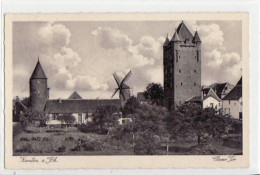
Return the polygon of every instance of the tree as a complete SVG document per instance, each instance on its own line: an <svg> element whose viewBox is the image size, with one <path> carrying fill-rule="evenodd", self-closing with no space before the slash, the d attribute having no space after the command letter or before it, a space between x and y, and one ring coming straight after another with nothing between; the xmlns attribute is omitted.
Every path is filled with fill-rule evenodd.
<svg viewBox="0 0 260 175"><path fill-rule="evenodd" d="M30 107L30 97L24 97L21 101L21 103L27 107Z"/></svg>
<svg viewBox="0 0 260 175"><path fill-rule="evenodd" d="M72 114L68 113L64 114L63 114L59 116L58 115L58 120L63 121L67 124L65 125L72 124L75 122L75 118Z"/></svg>
<svg viewBox="0 0 260 175"><path fill-rule="evenodd" d="M191 135L195 134L195 135L197 139L197 143L198 145L202 144L202 137L206 136L209 138L216 138L216 137L220 138L223 133L224 135L227 131L226 129L229 125L228 119L221 115L217 113L214 109L210 108L203 109L200 105L194 104L184 104L178 107L178 112L170 113L172 114L167 117L167 128L170 133L173 137L180 137L184 138Z"/></svg>
<svg viewBox="0 0 260 175"><path fill-rule="evenodd" d="M101 132L103 133L108 132L109 128L114 126L118 123L118 119L119 119L118 115L113 115L111 114L118 113L119 113L118 108L116 106L110 105L106 105L104 106L98 106L96 110L93 114L93 120L94 124L98 125L100 129L100 133Z"/></svg>
<svg viewBox="0 0 260 175"><path fill-rule="evenodd" d="M140 104L137 99L136 97L132 97L128 99L125 104L122 110L123 115L125 116L129 114L133 114L139 106Z"/></svg>
<svg viewBox="0 0 260 175"><path fill-rule="evenodd" d="M22 126L25 127L31 124L35 124L33 125L39 124L37 125L41 126L45 125L47 120L48 120L48 116L42 111L43 112L39 111L36 111L30 108L26 108L19 116L19 118L20 122L24 125Z"/></svg>
<svg viewBox="0 0 260 175"><path fill-rule="evenodd" d="M164 108L159 106L146 104L142 104L137 107L132 114L129 114L128 117L132 118L132 122L126 124L122 126L124 128L120 128L116 134L118 134L120 138L125 135L132 135L132 138L133 150L135 154L147 155L151 155L156 154L158 146L160 146L161 142L160 138L162 138L166 132L165 131L165 126L164 119L167 114L167 110Z"/></svg>
<svg viewBox="0 0 260 175"><path fill-rule="evenodd" d="M144 91L144 97L149 100L150 103L153 104L161 106L163 106L164 98L164 91L162 85L158 83L149 83L146 88L146 91Z"/></svg>

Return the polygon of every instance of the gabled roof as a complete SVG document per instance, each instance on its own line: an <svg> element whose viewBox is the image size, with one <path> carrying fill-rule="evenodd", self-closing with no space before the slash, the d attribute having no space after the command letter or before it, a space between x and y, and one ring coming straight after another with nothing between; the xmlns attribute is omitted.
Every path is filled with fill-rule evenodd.
<svg viewBox="0 0 260 175"><path fill-rule="evenodd" d="M75 90L69 97L68 99L82 99L82 98Z"/></svg>
<svg viewBox="0 0 260 175"><path fill-rule="evenodd" d="M218 96L211 87L206 97L204 97L204 101L205 100L210 97L214 97L213 98L220 102L221 100Z"/></svg>
<svg viewBox="0 0 260 175"><path fill-rule="evenodd" d="M241 77L236 86L222 99L224 100L239 100L242 96L242 77Z"/></svg>
<svg viewBox="0 0 260 175"><path fill-rule="evenodd" d="M39 61L39 59L34 70L31 76L31 79L47 79L47 78Z"/></svg>
<svg viewBox="0 0 260 175"><path fill-rule="evenodd" d="M193 36L192 34L182 20L182 23L178 26L177 30L178 36L179 34L180 39L184 41L185 39L189 39L189 42L192 42Z"/></svg>
<svg viewBox="0 0 260 175"><path fill-rule="evenodd" d="M163 45L164 46L168 46L169 42L169 40L168 36L167 36L165 41Z"/></svg>
<svg viewBox="0 0 260 175"><path fill-rule="evenodd" d="M59 114L70 113L82 113L93 112L96 110L97 106L101 106L110 105L118 107L118 110L121 106L121 103L119 99L74 99L76 100L68 99L58 99L54 100L47 100L46 103L44 111L47 113L55 113Z"/></svg>
<svg viewBox="0 0 260 175"><path fill-rule="evenodd" d="M242 87L242 76L239 81L238 81L236 85L241 85Z"/></svg>
<svg viewBox="0 0 260 175"><path fill-rule="evenodd" d="M228 83L215 83L209 86L209 87L213 89L215 91L219 98L221 98L221 95L223 91L227 84Z"/></svg>
<svg viewBox="0 0 260 175"><path fill-rule="evenodd" d="M195 96L193 97L186 102L201 102L202 101L201 96Z"/></svg>
<svg viewBox="0 0 260 175"><path fill-rule="evenodd" d="M193 38L193 42L192 40L193 43L200 42L201 42L200 38L197 31L196 30L194 37Z"/></svg>

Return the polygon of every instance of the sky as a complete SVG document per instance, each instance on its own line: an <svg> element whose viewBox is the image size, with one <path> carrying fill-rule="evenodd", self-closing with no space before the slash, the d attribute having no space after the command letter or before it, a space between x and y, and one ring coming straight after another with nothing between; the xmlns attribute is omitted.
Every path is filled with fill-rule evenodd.
<svg viewBox="0 0 260 175"><path fill-rule="evenodd" d="M42 66L48 79L48 85L50 88L50 98L54 99L59 98L68 98L75 90L84 98L93 99L100 98L110 98L117 86L112 74L116 72L121 79L127 74L129 70L132 70L132 75L126 84L130 86L134 94L144 90L148 83L154 82L163 84L163 55L162 46L167 35L171 38L175 30L182 21L97 21L47 22L13 22L13 92L14 96L25 97L29 97L29 79L39 58ZM242 57L242 25L241 21L183 21L190 30L193 35L197 29L202 42L201 50L202 54L202 85L208 85L218 82L218 83L227 82L234 84L238 81L241 75ZM117 94L114 98L118 98Z"/></svg>

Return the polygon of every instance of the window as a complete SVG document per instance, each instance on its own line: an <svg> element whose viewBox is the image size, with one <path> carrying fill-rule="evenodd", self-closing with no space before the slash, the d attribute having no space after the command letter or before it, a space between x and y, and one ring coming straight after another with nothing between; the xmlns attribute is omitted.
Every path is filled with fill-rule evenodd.
<svg viewBox="0 0 260 175"><path fill-rule="evenodd" d="M229 106L230 104L230 99L229 101Z"/></svg>
<svg viewBox="0 0 260 175"><path fill-rule="evenodd" d="M197 64L199 61L199 51L197 51L197 57L196 55L197 59Z"/></svg>
<svg viewBox="0 0 260 175"><path fill-rule="evenodd" d="M196 83L194 81L194 86L196 86Z"/></svg>
<svg viewBox="0 0 260 175"><path fill-rule="evenodd" d="M181 87L183 83L181 81Z"/></svg>
<svg viewBox="0 0 260 175"><path fill-rule="evenodd" d="M179 105L181 105L181 101L179 101Z"/></svg>
<svg viewBox="0 0 260 175"><path fill-rule="evenodd" d="M210 107L213 108L214 104L212 103L210 103Z"/></svg>
<svg viewBox="0 0 260 175"><path fill-rule="evenodd" d="M179 73L181 73L181 70L179 68Z"/></svg>
<svg viewBox="0 0 260 175"><path fill-rule="evenodd" d="M176 51L176 61L178 64L178 57L179 59L178 52L178 51Z"/></svg>
<svg viewBox="0 0 260 175"><path fill-rule="evenodd" d="M196 73L196 70L194 70L194 73Z"/></svg>

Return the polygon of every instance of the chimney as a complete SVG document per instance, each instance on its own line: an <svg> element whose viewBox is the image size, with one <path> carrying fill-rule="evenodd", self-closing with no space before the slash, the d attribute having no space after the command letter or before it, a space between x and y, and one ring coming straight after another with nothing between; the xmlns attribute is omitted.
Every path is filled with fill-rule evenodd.
<svg viewBox="0 0 260 175"><path fill-rule="evenodd" d="M59 103L62 103L62 101L60 97L59 99Z"/></svg>
<svg viewBox="0 0 260 175"><path fill-rule="evenodd" d="M49 94L50 88L47 88L47 101L49 98Z"/></svg>

